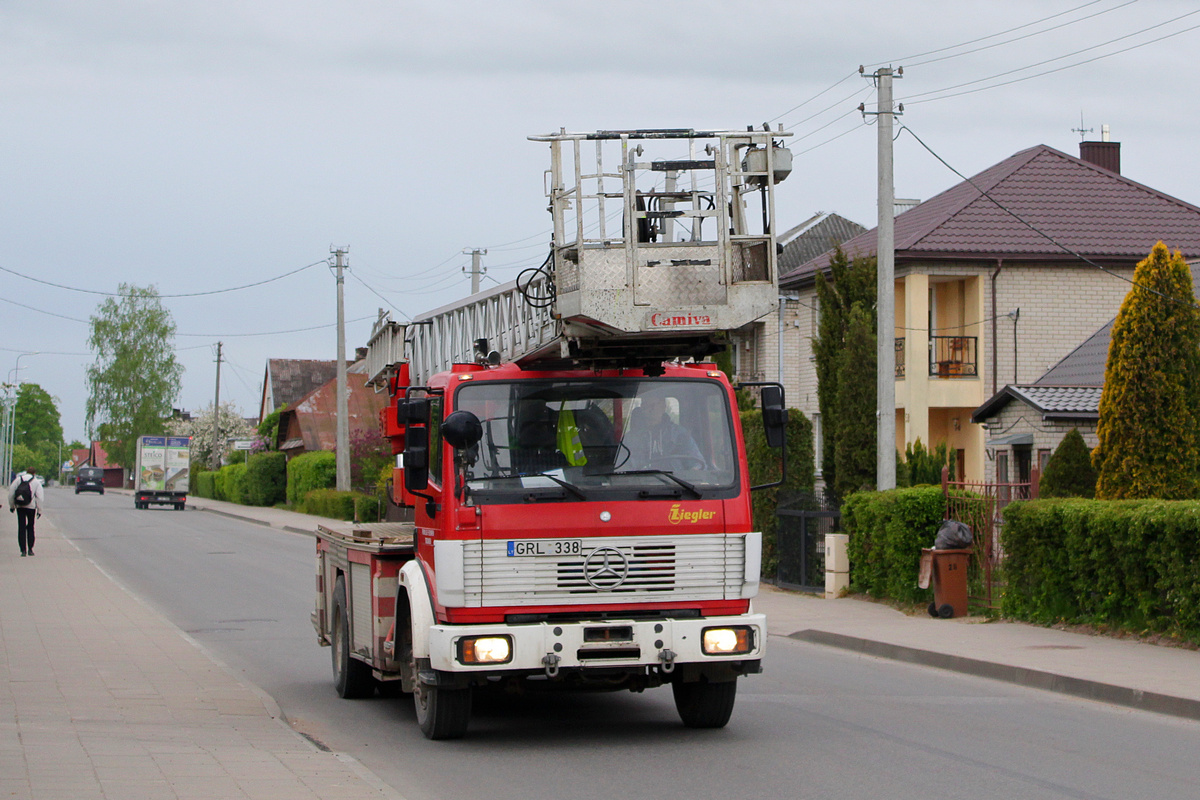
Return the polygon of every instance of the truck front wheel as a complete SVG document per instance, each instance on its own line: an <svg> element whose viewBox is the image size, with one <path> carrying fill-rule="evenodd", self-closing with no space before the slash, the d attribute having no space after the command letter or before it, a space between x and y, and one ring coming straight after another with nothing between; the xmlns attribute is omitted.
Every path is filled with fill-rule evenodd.
<svg viewBox="0 0 1200 800"><path fill-rule="evenodd" d="M342 698L351 699L368 698L374 693L375 683L368 665L350 656L349 624L344 577L340 575L336 581L333 598L332 617L332 664L336 691Z"/></svg>
<svg viewBox="0 0 1200 800"><path fill-rule="evenodd" d="M692 728L720 728L725 726L730 719L735 702L737 685L736 679L723 682L710 682L702 677L699 681L691 682L676 681L671 685L677 710L685 726Z"/></svg>
<svg viewBox="0 0 1200 800"><path fill-rule="evenodd" d="M414 705L418 725L427 739L436 740L461 738L466 732L471 714L472 696L471 688L453 688L424 685L418 677L413 694Z"/></svg>

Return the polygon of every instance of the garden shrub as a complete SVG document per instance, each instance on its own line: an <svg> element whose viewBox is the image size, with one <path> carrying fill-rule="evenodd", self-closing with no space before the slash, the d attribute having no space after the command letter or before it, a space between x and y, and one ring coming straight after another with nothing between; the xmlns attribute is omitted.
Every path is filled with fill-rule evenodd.
<svg viewBox="0 0 1200 800"><path fill-rule="evenodd" d="M356 497L362 496L352 492L344 492L331 488L320 488L307 491L298 508L304 513L336 519L347 520L354 520Z"/></svg>
<svg viewBox="0 0 1200 800"><path fill-rule="evenodd" d="M1073 428L1065 436L1053 453L1039 481L1039 497L1044 498L1079 497L1090 498L1095 497L1096 481L1096 473L1091 462L1090 451L1077 428Z"/></svg>
<svg viewBox="0 0 1200 800"><path fill-rule="evenodd" d="M215 473L215 499L241 504L245 504L246 492L246 475L247 467L245 463L227 464Z"/></svg>
<svg viewBox="0 0 1200 800"><path fill-rule="evenodd" d="M916 587L921 549L932 546L945 512L945 500L940 486L924 486L883 492L860 492L849 495L842 504L842 526L849 533L850 590L882 598L889 598L904 602L928 602L932 592Z"/></svg>
<svg viewBox="0 0 1200 800"><path fill-rule="evenodd" d="M287 460L284 453L275 451L257 453L250 456L246 466L246 504L257 506L271 506L286 501L287 479Z"/></svg>
<svg viewBox="0 0 1200 800"><path fill-rule="evenodd" d="M194 477L190 482L190 490L193 495L204 498L215 499L215 479L216 473L211 471L192 471Z"/></svg>
<svg viewBox="0 0 1200 800"><path fill-rule="evenodd" d="M1194 501L1051 499L1014 503L1005 508L1002 541L1006 584L1000 609L1007 616L1039 623L1091 623L1133 630L1163 632L1200 642L1200 583L1195 566L1200 556L1200 502Z"/></svg>
<svg viewBox="0 0 1200 800"><path fill-rule="evenodd" d="M333 451L313 451L296 456L287 463L287 500L290 505L298 505L310 490L332 488L336 486L336 459Z"/></svg>

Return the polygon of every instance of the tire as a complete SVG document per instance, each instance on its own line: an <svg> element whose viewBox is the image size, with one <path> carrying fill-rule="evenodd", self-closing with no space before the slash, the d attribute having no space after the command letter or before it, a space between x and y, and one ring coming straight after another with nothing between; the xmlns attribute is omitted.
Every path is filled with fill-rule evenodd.
<svg viewBox="0 0 1200 800"><path fill-rule="evenodd" d="M347 699L359 699L371 697L375 689L375 683L368 665L350 656L349 624L344 577L338 576L335 586L332 607L332 633L331 637L332 663L335 688L340 697Z"/></svg>
<svg viewBox="0 0 1200 800"><path fill-rule="evenodd" d="M927 611L930 616L936 618L938 617L938 611L936 603L931 601L928 606Z"/></svg>
<svg viewBox="0 0 1200 800"><path fill-rule="evenodd" d="M943 619L949 619L954 617L954 608L949 604L942 604L937 610L937 616Z"/></svg>
<svg viewBox="0 0 1200 800"><path fill-rule="evenodd" d="M463 737L467 730L471 714L472 698L472 688L450 688L429 686L421 683L418 678L413 693L413 699L417 722L424 736L431 740L457 739Z"/></svg>
<svg viewBox="0 0 1200 800"><path fill-rule="evenodd" d="M737 679L725 682L712 683L702 679L697 682L676 681L671 684L677 711L685 726L692 728L721 728L727 724L731 716L735 702L737 685Z"/></svg>

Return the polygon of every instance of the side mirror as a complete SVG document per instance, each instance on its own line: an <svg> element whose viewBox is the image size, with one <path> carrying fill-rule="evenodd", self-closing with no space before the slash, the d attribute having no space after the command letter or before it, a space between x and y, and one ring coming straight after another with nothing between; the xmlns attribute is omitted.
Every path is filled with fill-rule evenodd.
<svg viewBox="0 0 1200 800"><path fill-rule="evenodd" d="M404 466L404 478L405 488L410 492L416 493L424 490L428 487L429 475L429 435L427 427L409 425L405 431Z"/></svg>
<svg viewBox="0 0 1200 800"><path fill-rule="evenodd" d="M483 431L481 422L474 413L464 410L459 410L451 413L443 420L440 429L442 437L449 445L457 450L464 450L474 446L482 439Z"/></svg>
<svg viewBox="0 0 1200 800"><path fill-rule="evenodd" d="M399 426L404 426L412 424L422 425L427 423L430 411L430 402L428 398L422 397L406 397L397 400L396 406L397 412L397 417L396 421Z"/></svg>
<svg viewBox="0 0 1200 800"><path fill-rule="evenodd" d="M781 385L762 385L760 396L765 434L768 446L772 448L782 448L785 443L785 435L787 419L787 413L784 403L784 393Z"/></svg>

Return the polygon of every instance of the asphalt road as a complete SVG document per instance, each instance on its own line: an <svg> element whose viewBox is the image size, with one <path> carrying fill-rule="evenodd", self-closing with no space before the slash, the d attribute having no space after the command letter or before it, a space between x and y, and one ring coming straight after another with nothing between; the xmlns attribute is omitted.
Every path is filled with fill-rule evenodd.
<svg viewBox="0 0 1200 800"><path fill-rule="evenodd" d="M1200 724L849 653L776 637L769 642L764 674L742 680L732 722L722 731L694 731L681 727L668 688L634 693L478 698L468 739L429 743L416 728L410 699L344 701L332 689L328 648L318 648L310 622L314 588L313 539L207 513L158 509L134 511L129 495L75 495L53 488L48 498L54 522L92 560L279 703L295 728L332 749L351 754L411 800L468 797L522 800L593 798L920 798L1195 798L1200 781Z"/></svg>

